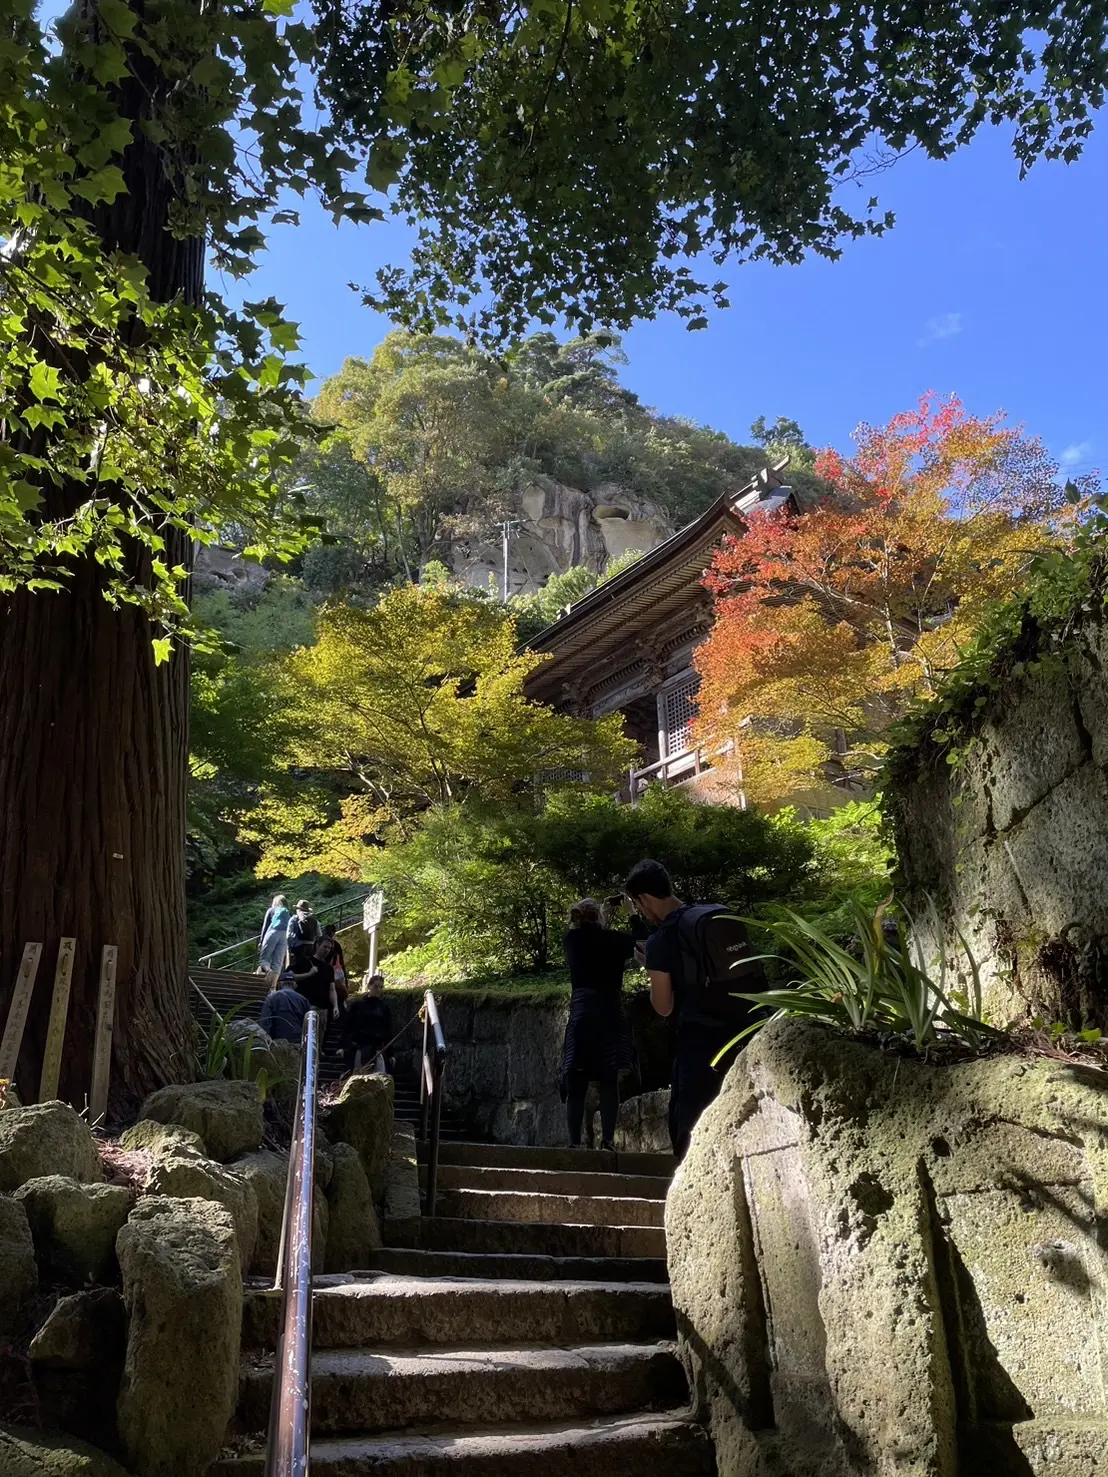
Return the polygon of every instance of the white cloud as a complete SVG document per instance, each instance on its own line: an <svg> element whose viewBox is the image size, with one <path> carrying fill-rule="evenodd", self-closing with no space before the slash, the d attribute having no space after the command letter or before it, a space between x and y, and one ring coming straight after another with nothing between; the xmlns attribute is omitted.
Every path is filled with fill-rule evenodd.
<svg viewBox="0 0 1108 1477"><path fill-rule="evenodd" d="M1084 441L1079 443L1072 443L1066 446L1059 458L1060 464L1063 469L1070 469L1088 461L1093 449L1093 443L1089 441Z"/></svg>
<svg viewBox="0 0 1108 1477"><path fill-rule="evenodd" d="M923 335L918 342L918 347L925 347L933 343L956 336L963 331L962 313L949 312L929 319L926 324Z"/></svg>

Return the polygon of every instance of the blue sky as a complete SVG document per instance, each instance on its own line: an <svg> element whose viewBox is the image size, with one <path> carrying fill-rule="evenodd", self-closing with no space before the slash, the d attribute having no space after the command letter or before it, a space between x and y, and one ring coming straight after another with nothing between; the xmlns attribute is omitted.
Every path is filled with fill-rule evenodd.
<svg viewBox="0 0 1108 1477"><path fill-rule="evenodd" d="M848 244L838 263L811 259L796 267L746 266L722 273L731 282L732 309L711 314L709 328L692 334L672 315L638 325L626 336L624 381L650 405L715 426L742 441L757 414L794 416L815 445L849 446L850 431L862 420L881 423L927 390L959 393L973 413L1003 409L1042 438L1075 472L1108 463L1105 248L1108 231L1108 124L1106 119L1081 160L1072 165L1039 163L1022 182L1004 133L990 131L945 164L910 156L862 188L897 213L897 224L884 238ZM347 282L371 283L376 265L403 257L408 236L399 224L334 228L325 216L307 212L300 227L275 230L270 251L250 283L250 296L274 294L302 325L306 357L316 375L331 374L349 354L369 354L388 324L362 307Z"/></svg>

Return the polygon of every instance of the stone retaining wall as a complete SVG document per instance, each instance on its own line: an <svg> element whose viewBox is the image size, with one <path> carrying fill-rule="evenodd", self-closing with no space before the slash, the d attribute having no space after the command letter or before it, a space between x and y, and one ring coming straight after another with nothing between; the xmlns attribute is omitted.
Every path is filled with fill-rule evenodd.
<svg viewBox="0 0 1108 1477"><path fill-rule="evenodd" d="M468 1133L495 1142L525 1145L560 1145L566 1143L565 1109L557 1092L569 1000L549 1002L443 995L438 996L441 1022L448 1048L444 1101L448 1109L464 1118ZM637 1067L620 1082L623 1097L669 1084L669 1025L653 1013L645 990L626 995ZM417 1082L423 1029L415 1023L396 1046L396 1074L401 1081ZM423 994L391 989L386 993L392 1007L395 1031L418 1014Z"/></svg>
<svg viewBox="0 0 1108 1477"><path fill-rule="evenodd" d="M920 911L926 893L938 902L944 948L952 954L960 929L981 965L992 1017L1000 1023L1030 1014L1108 1027L1108 632L1091 624L1068 643L1065 670L1058 662L1009 680L1002 694L987 697L976 735L959 766L929 763L924 752L912 771L911 756L902 756L896 781L885 792L907 894ZM929 946L938 946L934 928L919 931Z"/></svg>

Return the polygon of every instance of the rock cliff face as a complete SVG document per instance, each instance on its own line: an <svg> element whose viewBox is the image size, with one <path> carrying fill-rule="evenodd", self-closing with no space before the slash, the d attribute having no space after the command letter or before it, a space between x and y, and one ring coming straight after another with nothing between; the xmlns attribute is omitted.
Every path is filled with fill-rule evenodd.
<svg viewBox="0 0 1108 1477"><path fill-rule="evenodd" d="M509 546L509 594L537 592L553 574L561 573L578 564L599 572L631 550L647 551L675 531L675 524L655 505L634 497L616 484L604 484L588 492L542 477L523 491L518 502L521 525L512 534ZM487 587L492 576L498 589L503 581L503 551L500 543L462 541L451 552L454 575L473 587Z"/></svg>
<svg viewBox="0 0 1108 1477"><path fill-rule="evenodd" d="M975 735L960 766L928 763L925 754L900 756L895 783L885 791L894 820L898 855L910 896L921 905L928 895L937 903L943 945L951 955L960 929L982 967L987 1007L999 1022L1031 1014L1108 1027L1108 630L1091 624L1069 640L1063 657L1008 681L1001 695L987 697ZM939 942L925 923L919 930L928 946Z"/></svg>
<svg viewBox="0 0 1108 1477"><path fill-rule="evenodd" d="M699 1414L712 1428L720 1477L964 1477L1089 1477L1100 1471L1108 1424L1108 1394L1098 1352L1108 1274L1105 1249L1108 1100L1104 1076L1055 1061L1008 1056L941 1066L912 1061L794 1021L768 1026L742 1054L698 1126L668 1196L666 1220L669 1266L679 1332Z"/></svg>

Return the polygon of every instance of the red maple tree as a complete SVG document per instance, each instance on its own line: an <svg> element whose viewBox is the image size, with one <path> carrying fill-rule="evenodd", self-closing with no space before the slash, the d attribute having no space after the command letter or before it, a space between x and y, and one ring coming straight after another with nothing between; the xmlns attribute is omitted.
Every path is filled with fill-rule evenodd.
<svg viewBox="0 0 1108 1477"><path fill-rule="evenodd" d="M740 769L747 796L765 803L827 786L828 780L864 788L883 756L883 733L913 697L930 692L939 677L957 661L987 605L1016 592L1031 558L1049 542L1066 538L1072 514L1056 463L1039 440L997 415L972 417L956 397L943 400L931 393L883 427L859 426L853 457L825 450L815 464L831 491L810 510L751 514L745 535L724 540L704 581L716 598L714 627L695 658L701 681L698 739L715 747L730 743L730 766ZM1096 478L1085 478L1080 492L1092 493Z"/></svg>

